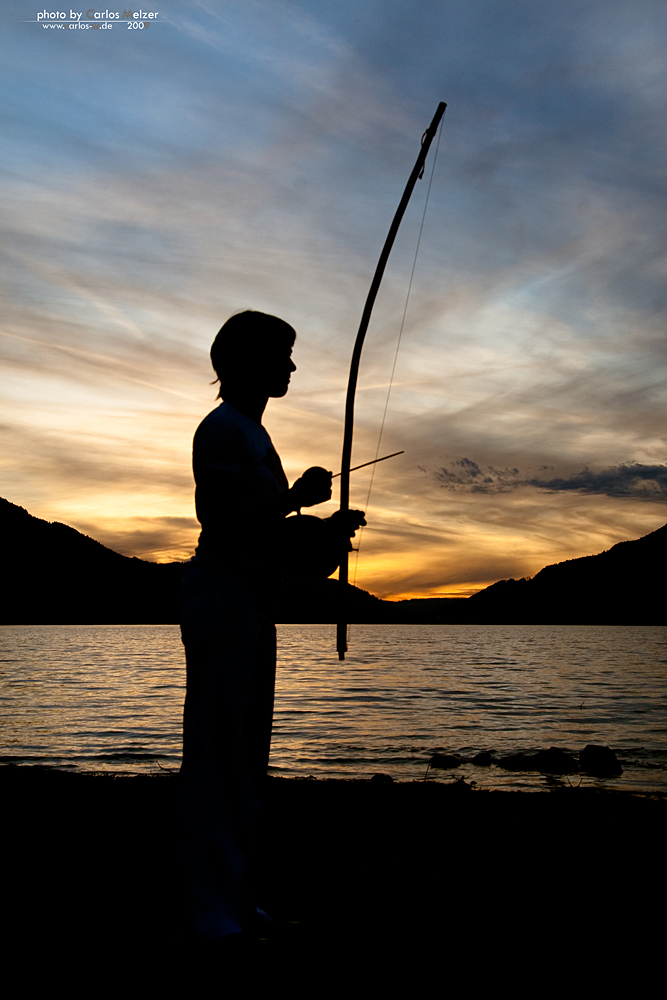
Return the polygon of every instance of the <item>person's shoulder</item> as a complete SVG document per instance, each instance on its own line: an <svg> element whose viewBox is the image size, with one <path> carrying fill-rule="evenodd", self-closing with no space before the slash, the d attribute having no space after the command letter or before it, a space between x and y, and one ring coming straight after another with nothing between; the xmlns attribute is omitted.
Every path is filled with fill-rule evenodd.
<svg viewBox="0 0 667 1000"><path fill-rule="evenodd" d="M227 406L222 402L202 420L195 431L193 445L197 450L214 445L214 442L242 440L243 436Z"/></svg>
<svg viewBox="0 0 667 1000"><path fill-rule="evenodd" d="M232 416L232 408L222 402L208 413L200 423L196 432L197 433L201 430L206 430L209 428L225 426L233 426L235 422Z"/></svg>
<svg viewBox="0 0 667 1000"><path fill-rule="evenodd" d="M264 427L249 418L226 402L222 402L202 420L195 433L194 444L197 449L213 447L218 449L224 442L226 447L232 447L237 450L262 456L271 445L270 437Z"/></svg>
<svg viewBox="0 0 667 1000"><path fill-rule="evenodd" d="M222 402L202 420L195 433L195 438L222 433L239 437L247 435L249 429L246 425L252 428L254 423L237 411L228 403Z"/></svg>

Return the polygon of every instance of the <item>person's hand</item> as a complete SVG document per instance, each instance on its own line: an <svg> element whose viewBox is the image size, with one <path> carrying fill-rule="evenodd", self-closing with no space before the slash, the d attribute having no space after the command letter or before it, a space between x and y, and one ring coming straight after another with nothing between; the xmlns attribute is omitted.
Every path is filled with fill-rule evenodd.
<svg viewBox="0 0 667 1000"><path fill-rule="evenodd" d="M354 536L355 532L359 527L366 526L367 523L365 519L364 512L357 510L350 509L342 511L340 510L331 515L330 521L335 528L346 537L350 538Z"/></svg>
<svg viewBox="0 0 667 1000"><path fill-rule="evenodd" d="M332 473L320 467L311 467L305 471L301 477L295 482L290 491L296 507L308 507L331 500L332 490Z"/></svg>

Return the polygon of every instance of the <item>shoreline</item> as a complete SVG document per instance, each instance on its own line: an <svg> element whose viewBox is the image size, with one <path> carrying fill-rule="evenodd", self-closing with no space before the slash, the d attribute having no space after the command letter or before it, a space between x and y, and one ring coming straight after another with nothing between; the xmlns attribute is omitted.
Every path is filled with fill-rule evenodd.
<svg viewBox="0 0 667 1000"><path fill-rule="evenodd" d="M334 781L381 781L398 784L427 782L450 785L459 782L478 791L498 791L530 793L572 789L635 794L667 795L664 749L608 747L598 743L579 749L552 746L548 748L508 751L477 751L473 748L443 752L439 749L425 754L423 760L411 759L411 768L390 766L385 770L336 767L318 765L310 770L290 768L275 764L269 766L268 779ZM84 776L149 777L161 775L179 776L180 757L140 754L145 760L138 764L133 753L128 754L132 761L123 760L123 753L116 753L113 760L95 757L35 756L19 754L0 756L0 767L32 767ZM382 768L384 761L380 759L375 762L375 768Z"/></svg>
<svg viewBox="0 0 667 1000"><path fill-rule="evenodd" d="M435 785L450 788L456 785L476 794L512 794L529 795L576 791L585 794L638 796L667 800L667 785L662 781L659 787L642 787L638 785L611 785L617 776L597 777L588 773L554 774L535 770L503 772L509 779L523 777L543 779L543 784L511 784L491 783L483 785L466 774L460 774L454 769L443 772L434 767L424 776L427 760L419 777L395 777L385 772L361 774L281 774L268 772L267 781L297 783L306 781L333 786L338 784L363 786L380 783L396 787L407 785ZM149 781L154 778L178 780L179 768L158 766L158 770L123 770L84 768L76 764L50 763L18 756L14 760L6 756L0 760L0 793L3 786L3 771L36 771L46 774L62 774L81 779L127 780L132 779Z"/></svg>

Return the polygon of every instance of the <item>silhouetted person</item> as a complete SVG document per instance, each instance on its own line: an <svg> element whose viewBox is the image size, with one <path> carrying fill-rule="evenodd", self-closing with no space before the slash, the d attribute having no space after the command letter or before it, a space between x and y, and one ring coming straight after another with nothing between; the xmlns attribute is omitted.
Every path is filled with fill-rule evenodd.
<svg viewBox="0 0 667 1000"><path fill-rule="evenodd" d="M331 473L319 467L310 468L289 488L281 463L261 420L269 398L285 396L295 366L290 357L296 334L292 327L276 317L249 311L231 317L220 330L211 348L211 360L219 380L222 403L200 423L193 442L196 512L202 528L195 556L183 581L181 596L181 627L187 665L181 797L182 849L187 894L194 934L204 942L241 933L257 913L246 891L246 852L254 828L268 763L273 710L276 640L272 601L285 561L285 518L292 512L327 501L331 496ZM364 521L359 511L326 519L328 538L335 539L338 552Z"/></svg>

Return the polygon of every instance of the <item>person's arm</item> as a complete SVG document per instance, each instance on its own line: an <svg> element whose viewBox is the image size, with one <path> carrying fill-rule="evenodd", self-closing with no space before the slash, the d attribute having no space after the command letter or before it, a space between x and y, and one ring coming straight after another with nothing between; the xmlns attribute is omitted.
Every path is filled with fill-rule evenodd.
<svg viewBox="0 0 667 1000"><path fill-rule="evenodd" d="M199 472L195 494L195 503L197 518L205 529L215 534L224 534L249 517L263 524L278 520L301 508L314 506L331 498L331 473L318 466L307 470L289 489L283 490L250 506L245 506L241 488L241 477L238 472L218 470L207 470Z"/></svg>

